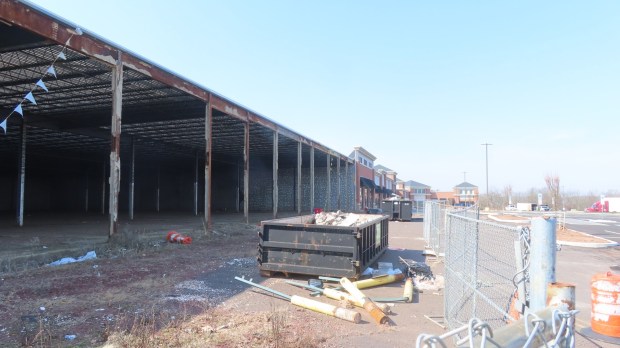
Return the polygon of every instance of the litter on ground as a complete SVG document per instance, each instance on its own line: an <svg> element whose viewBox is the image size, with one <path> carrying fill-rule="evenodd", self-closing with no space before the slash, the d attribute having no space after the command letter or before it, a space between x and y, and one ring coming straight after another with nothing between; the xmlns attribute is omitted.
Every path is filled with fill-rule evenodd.
<svg viewBox="0 0 620 348"><path fill-rule="evenodd" d="M84 255L77 258L69 257L63 258L56 261L50 263L49 266L55 266L67 264L71 263L80 262L97 258L96 253L95 251L89 251Z"/></svg>

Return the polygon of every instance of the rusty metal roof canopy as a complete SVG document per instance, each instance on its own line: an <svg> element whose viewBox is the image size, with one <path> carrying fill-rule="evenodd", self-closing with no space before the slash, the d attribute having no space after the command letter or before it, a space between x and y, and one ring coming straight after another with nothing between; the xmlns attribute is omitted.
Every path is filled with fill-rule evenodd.
<svg viewBox="0 0 620 348"><path fill-rule="evenodd" d="M296 162L296 145L298 141L329 154L348 160L345 156L300 135L191 81L181 77L91 33L72 37L70 33L74 25L26 1L9 0L0 2L0 112L3 120L43 76L49 91L35 90L36 106L24 101L23 110L28 127L28 148L30 153L48 154L52 151L60 151L80 157L87 153L104 155L109 152L111 107L112 103L111 82L112 57L122 53L125 70L123 78L122 149L127 152L130 136L136 141L137 151L149 156L169 156L192 157L196 154L203 155L205 145L204 134L205 102L210 100L214 108L212 128L214 157L242 157L244 122L250 122L251 156L268 157L271 153L274 130L285 136L279 138L280 160L284 166ZM21 120L15 113L8 121L7 136L0 135L0 158L12 156L18 146ZM69 37L69 45L64 50L66 59L54 62L57 78L45 74Z"/></svg>

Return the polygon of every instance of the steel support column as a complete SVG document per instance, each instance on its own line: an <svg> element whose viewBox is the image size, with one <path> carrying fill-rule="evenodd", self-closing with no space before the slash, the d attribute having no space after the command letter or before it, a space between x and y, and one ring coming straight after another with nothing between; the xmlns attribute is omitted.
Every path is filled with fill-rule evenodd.
<svg viewBox="0 0 620 348"><path fill-rule="evenodd" d="M310 208L311 212L312 212L314 208L315 186L315 166L314 151L314 147L311 147L310 150Z"/></svg>
<svg viewBox="0 0 620 348"><path fill-rule="evenodd" d="M337 161L337 209L341 211L341 170L340 172L341 166L341 160L338 156Z"/></svg>
<svg viewBox="0 0 620 348"><path fill-rule="evenodd" d="M120 158L121 127L122 105L123 73L122 57L120 51L115 65L112 70L112 109L111 132L110 174L109 181L110 188L109 191L109 236L114 235L118 229L118 198L120 189L121 173L120 169L121 165Z"/></svg>
<svg viewBox="0 0 620 348"><path fill-rule="evenodd" d="M350 189L348 183L349 182L348 175L348 164L349 164L348 160L346 161L345 162L345 193L346 191L345 198L345 206L347 210L351 210L351 205L349 197L350 195Z"/></svg>
<svg viewBox="0 0 620 348"><path fill-rule="evenodd" d="M198 187L199 157L198 153L197 151L195 155L194 168L194 200L193 205L194 209L193 210L194 216L198 216Z"/></svg>
<svg viewBox="0 0 620 348"><path fill-rule="evenodd" d="M101 215L105 215L106 187L106 159L104 159L102 167L102 193L101 198L102 196L101 209Z"/></svg>
<svg viewBox="0 0 620 348"><path fill-rule="evenodd" d="M210 103L207 102L205 112L205 185L204 202L205 200L204 209L204 216L205 226L210 229L211 226L211 174L212 162L211 164L212 156L212 108Z"/></svg>
<svg viewBox="0 0 620 348"><path fill-rule="evenodd" d="M89 207L89 174L87 170L86 174L85 185L85 212L88 213Z"/></svg>
<svg viewBox="0 0 620 348"><path fill-rule="evenodd" d="M134 204L135 182L135 140L133 136L131 138L131 165L130 174L129 197L129 216L130 220L134 220Z"/></svg>
<svg viewBox="0 0 620 348"><path fill-rule="evenodd" d="M326 173L327 177L326 192L326 203L325 208L326 212L331 210L331 157L329 153L327 153L326 158L327 158L326 163Z"/></svg>
<svg viewBox="0 0 620 348"><path fill-rule="evenodd" d="M301 216L302 196L301 184L302 178L302 143L298 141L297 162L297 183L296 187L297 209L297 214Z"/></svg>
<svg viewBox="0 0 620 348"><path fill-rule="evenodd" d="M248 121L244 125L244 193L243 191L244 197L244 216L247 224L249 222L249 157L250 151L249 153L250 139L250 125Z"/></svg>
<svg viewBox="0 0 620 348"><path fill-rule="evenodd" d="M278 164L278 135L277 131L273 131L273 159L272 163L273 171L272 170L273 176L273 215L274 219L277 218L278 208L278 169L279 171Z"/></svg>
<svg viewBox="0 0 620 348"><path fill-rule="evenodd" d="M19 150L18 167L18 173L17 202L17 206L16 217L18 226L22 227L24 222L24 211L25 189L25 173L26 151L26 139L27 135L26 124L25 120L22 119L21 127L20 146Z"/></svg>
<svg viewBox="0 0 620 348"><path fill-rule="evenodd" d="M157 178L156 197L156 212L160 213L160 180L161 172L161 168L158 164L157 173Z"/></svg>
<svg viewBox="0 0 620 348"><path fill-rule="evenodd" d="M236 204L235 205L235 209L236 213L240 213L240 197L241 193L240 182L241 181L240 174L240 167L238 159L236 162L237 175L236 176L236 195L235 200Z"/></svg>

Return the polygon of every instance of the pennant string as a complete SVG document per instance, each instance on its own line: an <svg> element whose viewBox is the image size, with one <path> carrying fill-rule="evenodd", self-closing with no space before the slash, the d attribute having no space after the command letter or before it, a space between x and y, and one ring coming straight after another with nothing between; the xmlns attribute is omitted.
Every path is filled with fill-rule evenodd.
<svg viewBox="0 0 620 348"><path fill-rule="evenodd" d="M0 122L0 128L3 129L5 136L7 131L7 120L11 117L13 113L18 113L22 118L24 117L23 112L22 104L24 100L30 101L33 105L37 105L33 94L32 93L36 88L37 86L49 93L49 90L43 81L43 77L48 74L54 76L54 78L57 78L57 74L54 65L58 59L67 60L67 58L64 52L71 39L75 35L82 35L83 33L80 28L76 28L73 33L70 31L71 35L69 37L66 41L62 48L46 71L43 75L35 84L14 109L6 116L2 122Z"/></svg>
<svg viewBox="0 0 620 348"><path fill-rule="evenodd" d="M42 79L39 79L37 83L35 84L38 86L42 89L46 91L46 92L50 92L49 91Z"/></svg>

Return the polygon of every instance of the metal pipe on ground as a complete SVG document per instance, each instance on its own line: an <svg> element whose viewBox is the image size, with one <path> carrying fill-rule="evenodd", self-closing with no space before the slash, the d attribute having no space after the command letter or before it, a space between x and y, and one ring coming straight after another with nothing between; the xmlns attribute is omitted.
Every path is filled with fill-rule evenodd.
<svg viewBox="0 0 620 348"><path fill-rule="evenodd" d="M558 317L558 313L575 313L570 311L568 306L564 303L558 306L551 306L535 313L526 315L523 319L500 328L493 331L492 341L501 347L506 348L537 347L546 346L547 342L555 339L557 334L553 331L561 328L557 328ZM473 346L480 346L482 339L481 337L475 337ZM539 334L533 331L539 329Z"/></svg>
<svg viewBox="0 0 620 348"><path fill-rule="evenodd" d="M328 315L354 323L359 323L361 320L361 314L353 310L337 307L332 305L309 299L295 295L291 296L258 284L254 283L250 280L238 277L235 277L235 279L242 282L261 289L289 301L293 304L297 306Z"/></svg>
<svg viewBox="0 0 620 348"><path fill-rule="evenodd" d="M341 278L340 283L350 294L358 299L361 303L363 307L371 316L377 323L382 324L386 323L388 320L388 318L382 310L371 300L366 296L351 282L346 278Z"/></svg>
<svg viewBox="0 0 620 348"><path fill-rule="evenodd" d="M350 294L331 288L324 288L322 289L317 287L296 282L287 280L286 283L294 286L301 287L307 289L312 290L332 299L342 301L346 301L358 307L363 307L363 303L361 302L355 297ZM390 306L382 303L376 305L386 314L390 314ZM397 302L395 301L388 301L391 302Z"/></svg>

